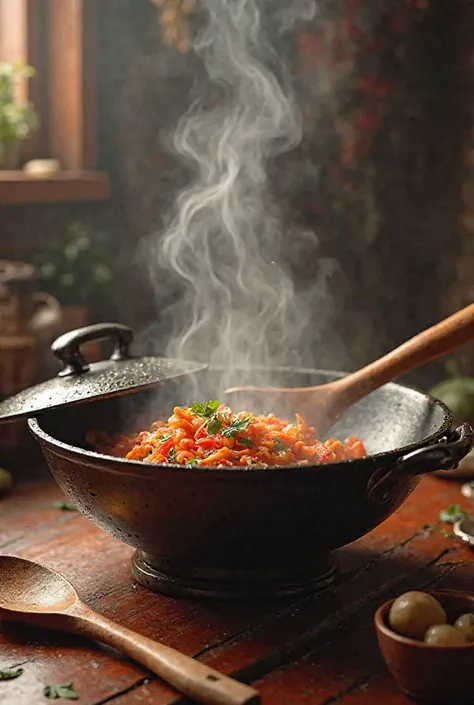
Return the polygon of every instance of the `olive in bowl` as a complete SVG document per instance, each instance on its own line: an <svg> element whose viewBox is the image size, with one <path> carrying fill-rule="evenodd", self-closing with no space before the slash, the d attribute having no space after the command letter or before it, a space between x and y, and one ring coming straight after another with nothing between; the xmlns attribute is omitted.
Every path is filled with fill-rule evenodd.
<svg viewBox="0 0 474 705"><path fill-rule="evenodd" d="M419 615L413 605L408 603L407 613L401 616L397 612L395 603L402 607L410 593L388 601L377 610L375 616L375 627L379 646L386 664L402 691L414 698L431 703L462 704L471 705L474 701L474 688L472 678L474 671L474 641L469 641L468 637L471 621L467 616L474 614L474 594L443 590L422 592L430 598L414 597L414 603L422 606L423 614ZM417 631L417 639L398 632L405 629Z"/></svg>

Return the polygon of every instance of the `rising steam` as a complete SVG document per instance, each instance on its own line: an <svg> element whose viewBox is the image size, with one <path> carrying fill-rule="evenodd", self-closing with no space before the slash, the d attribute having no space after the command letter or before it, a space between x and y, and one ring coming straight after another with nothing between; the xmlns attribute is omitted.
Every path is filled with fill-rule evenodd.
<svg viewBox="0 0 474 705"><path fill-rule="evenodd" d="M268 167L272 158L294 148L302 140L302 120L287 74L266 36L264 17L273 15L271 22L279 22L281 31L287 31L297 19L310 19L315 11L315 3L309 0L259 0L200 0L203 27L192 47L202 61L213 93L212 100L194 103L180 121L174 134L174 151L189 167L192 177L189 184L179 195L174 219L166 231L155 240L153 259L162 271L171 272L177 278L180 294L165 313L165 318L172 330L166 349L168 356L199 360L226 367L273 366L311 362L305 352L318 338L306 335L311 307L324 305L324 311L328 312L328 302L324 299L327 268L323 267L318 281L312 281L310 289L297 293L290 273L282 259L282 241L291 235L283 227L281 214L271 192ZM154 271L155 280L159 282L161 276Z"/></svg>

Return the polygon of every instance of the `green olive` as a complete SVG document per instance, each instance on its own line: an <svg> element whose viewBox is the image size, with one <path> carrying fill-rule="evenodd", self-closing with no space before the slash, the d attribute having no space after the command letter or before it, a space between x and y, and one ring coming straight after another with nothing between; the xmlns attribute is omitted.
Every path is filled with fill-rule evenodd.
<svg viewBox="0 0 474 705"><path fill-rule="evenodd" d="M12 486L12 477L11 473L1 468L0 469L0 495L4 494L10 490Z"/></svg>
<svg viewBox="0 0 474 705"><path fill-rule="evenodd" d="M460 646L468 644L468 640L459 630L452 626L447 624L438 624L430 627L427 631L424 638L425 643L432 646Z"/></svg>
<svg viewBox="0 0 474 705"><path fill-rule="evenodd" d="M389 624L394 631L404 636L415 639L423 640L425 634L428 628L433 625L444 624L448 621L445 611L437 600L429 594L418 591L410 591L398 597L392 605L389 614Z"/></svg>
<svg viewBox="0 0 474 705"><path fill-rule="evenodd" d="M469 642L474 642L474 613L467 613L460 616L456 621L454 626L458 631L462 633Z"/></svg>

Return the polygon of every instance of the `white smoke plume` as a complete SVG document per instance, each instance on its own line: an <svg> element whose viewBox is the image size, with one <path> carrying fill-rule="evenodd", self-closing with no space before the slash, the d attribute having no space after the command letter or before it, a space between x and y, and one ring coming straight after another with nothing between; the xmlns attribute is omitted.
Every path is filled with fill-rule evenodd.
<svg viewBox="0 0 474 705"><path fill-rule="evenodd" d="M272 196L268 168L273 158L296 147L302 139L302 121L288 75L267 37L265 17L279 23L281 32L287 32L298 19L307 20L314 16L317 7L312 0L200 0L203 25L192 47L202 61L213 96L212 101L200 100L193 103L180 121L174 135L175 154L188 165L191 175L189 185L178 195L174 218L168 228L153 240L152 273L160 297L160 277L155 268L174 275L179 296L164 314L170 333L165 352L170 356L204 361L217 366L249 368L259 365L270 366L307 364L311 362L312 348L318 341L317 331L308 331L311 307L321 307L321 326L330 310L325 281L331 273L334 263L321 261L320 274L303 292L297 291L289 269L282 258L282 243L293 234L284 226L278 204Z"/></svg>

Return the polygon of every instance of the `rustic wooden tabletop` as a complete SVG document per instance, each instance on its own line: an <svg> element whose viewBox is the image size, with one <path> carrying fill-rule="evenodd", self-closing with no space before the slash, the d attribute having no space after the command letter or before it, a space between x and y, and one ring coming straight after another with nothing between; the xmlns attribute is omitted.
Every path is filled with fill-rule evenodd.
<svg viewBox="0 0 474 705"><path fill-rule="evenodd" d="M373 533L338 552L340 571L334 585L308 597L276 602L237 604L172 599L150 592L134 583L130 571L131 549L101 531L77 512L58 508L52 503L63 498L59 489L51 483L22 486L0 501L0 552L26 557L58 570L73 582L83 600L93 609L143 634L193 655L215 668L253 684L260 691L264 705L371 705L405 705L410 701L398 691L379 654L372 622L376 607L390 597L408 589L436 584L445 588L473 590L474 568L471 551L450 536L450 525L437 532L425 526L438 524L440 510L457 503L468 512L472 503L461 495L460 484L426 477L401 509ZM82 705L166 705L184 702L176 692L132 662L106 648L71 637L2 624L0 634L0 670L21 666L23 674L15 680L0 682L0 703L8 705L35 705L48 702L43 693L46 685L72 683Z"/></svg>

